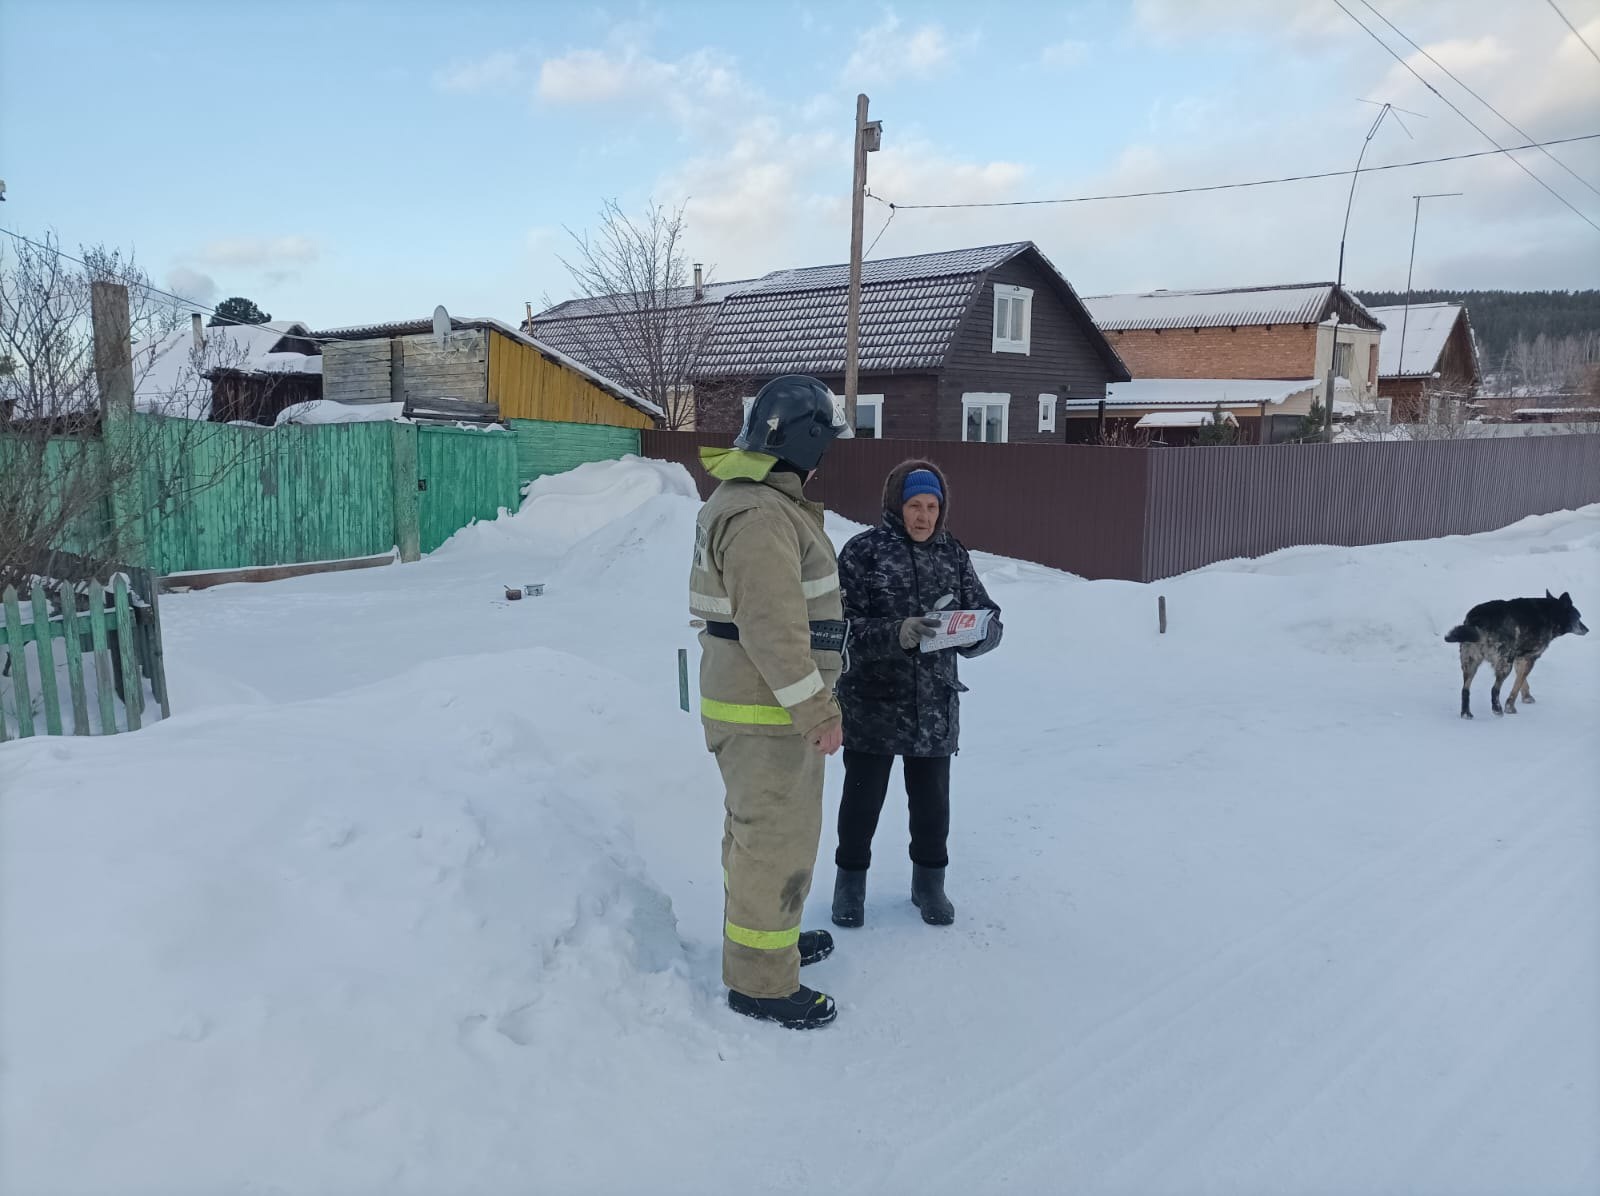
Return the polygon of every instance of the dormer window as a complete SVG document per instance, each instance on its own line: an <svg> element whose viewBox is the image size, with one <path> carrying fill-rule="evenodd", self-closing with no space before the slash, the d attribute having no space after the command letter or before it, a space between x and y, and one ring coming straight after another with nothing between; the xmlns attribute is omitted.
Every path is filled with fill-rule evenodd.
<svg viewBox="0 0 1600 1196"><path fill-rule="evenodd" d="M994 288L994 317L992 351L1026 354L1030 352L1032 289L1003 284L996 284Z"/></svg>

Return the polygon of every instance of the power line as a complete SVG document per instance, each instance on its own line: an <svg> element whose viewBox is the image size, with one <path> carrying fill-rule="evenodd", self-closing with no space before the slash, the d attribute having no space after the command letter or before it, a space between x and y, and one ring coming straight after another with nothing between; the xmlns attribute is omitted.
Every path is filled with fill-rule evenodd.
<svg viewBox="0 0 1600 1196"><path fill-rule="evenodd" d="M1212 192L1349 176L1358 172L1348 169L1326 171L1254 180L1166 189L1034 200L951 203L896 204L868 191L868 196L897 210L960 209L1016 207L1082 203ZM1520 145L1361 168L1360 174L1417 167L1515 153L1544 146L1562 145L1600 139L1600 132Z"/></svg>
<svg viewBox="0 0 1600 1196"><path fill-rule="evenodd" d="M1340 0L1332 1L1382 48L1439 99L1500 151L1505 152L1505 148L1424 77L1419 72ZM1591 219L1518 159L1512 158L1513 162L1565 206L1597 232L1600 232L1600 225Z"/></svg>
<svg viewBox="0 0 1600 1196"><path fill-rule="evenodd" d="M1555 3L1554 0L1547 0L1550 6L1568 27L1579 41L1595 57L1597 62L1600 62L1600 53L1589 43Z"/></svg>
<svg viewBox="0 0 1600 1196"><path fill-rule="evenodd" d="M1528 142L1533 141L1533 137L1507 117L1442 64L1425 49L1403 32L1368 0L1360 0L1367 9L1450 79ZM1545 156L1593 193L1600 197L1600 190L1545 148L1540 147Z"/></svg>
<svg viewBox="0 0 1600 1196"><path fill-rule="evenodd" d="M873 250L888 228L898 212L890 205L891 209L888 217L864 253L863 258L870 256Z"/></svg>

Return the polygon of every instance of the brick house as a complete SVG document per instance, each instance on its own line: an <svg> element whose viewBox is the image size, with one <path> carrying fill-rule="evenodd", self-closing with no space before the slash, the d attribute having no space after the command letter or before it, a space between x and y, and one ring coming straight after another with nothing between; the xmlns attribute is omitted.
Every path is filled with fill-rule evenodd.
<svg viewBox="0 0 1600 1196"><path fill-rule="evenodd" d="M1063 440L1062 401L1102 399L1108 384L1129 380L1129 371L1064 278L1030 241L867 262L863 268L857 434L871 437L1056 443ZM775 271L721 297L713 324L692 373L698 429L733 433L740 426L747 400L769 379L787 373L811 373L842 395L848 277L845 265Z"/></svg>
<svg viewBox="0 0 1600 1196"><path fill-rule="evenodd" d="M1084 304L1139 382L1187 381L1209 385L1165 388L1172 393L1189 393L1192 410L1207 410L1220 400L1226 409L1237 405L1227 400L1248 389L1258 406L1251 438L1268 442L1282 439L1325 396L1330 370L1335 376L1335 417L1342 418L1377 409L1380 337L1385 325L1347 291L1329 282L1215 290L1167 291L1086 297ZM1073 402L1068 409L1068 439L1090 439L1094 435L1084 420L1104 418L1098 407ZM1259 383L1251 389L1228 383Z"/></svg>
<svg viewBox="0 0 1600 1196"><path fill-rule="evenodd" d="M1387 328L1379 353L1378 393L1390 400L1392 421L1409 423L1437 419L1439 400L1471 401L1483 379L1479 358L1466 307L1458 303L1441 302L1369 309Z"/></svg>

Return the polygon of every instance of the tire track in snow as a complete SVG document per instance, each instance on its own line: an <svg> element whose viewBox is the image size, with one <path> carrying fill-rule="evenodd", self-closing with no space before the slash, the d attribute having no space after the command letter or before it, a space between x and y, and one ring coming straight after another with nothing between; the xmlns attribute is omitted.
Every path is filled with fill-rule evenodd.
<svg viewBox="0 0 1600 1196"><path fill-rule="evenodd" d="M1373 892L1394 893L1413 914L1377 930L1383 945L1367 963L1362 974L1380 976L1410 959L1411 971L1437 971L1472 946L1457 939L1449 955L1415 951L1420 935L1437 923L1446 925L1465 896L1491 897L1501 889L1494 881L1516 875L1530 850L1558 835L1566 807L1523 806L1504 835L1520 845L1515 852L1473 847L1506 812L1492 797L1450 810L1410 833L1406 842L1305 897L1254 932L1230 943L1206 961L1159 987L1073 1043L1055 1049L1011 1079L1006 1092L975 1103L969 1115L985 1124L1009 1126L973 1153L947 1151L946 1174L984 1183L1044 1154L1072 1159L1079 1145L1102 1166L1150 1168L1158 1157L1148 1145L1119 1166L1109 1155L1129 1138L1150 1140L1150 1127L1134 1125L1132 1134L1106 1134L1121 1121L1136 1121L1140 1110L1162 1107L1171 1083L1221 1075L1254 1084L1261 1077L1239 1069L1230 1044L1214 1041L1215 1025L1246 1035L1243 1049L1259 1048L1252 1027L1235 1025L1234 1002L1260 985L1262 975L1284 967L1283 943L1302 970L1293 948L1321 926L1348 937L1363 921L1359 910ZM1371 1012L1350 1023L1311 1062L1296 1058L1296 1066L1326 1072L1320 1092L1337 1082L1344 1061L1387 1015ZM1338 973L1341 984L1283 1025L1285 1032L1317 1027L1350 1003L1351 982ZM1063 1103L1093 1092L1096 1113L1062 1138L1049 1124ZM1193 1108L1159 1129L1162 1140L1197 1141L1191 1122L1204 1114ZM1051 1077L1087 1049L1090 1068L1054 1092ZM1316 976L1284 977L1285 1000L1297 989L1315 986ZM1237 1117L1241 1102L1224 1102L1222 1115ZM1484 880L1479 868L1489 854L1493 874ZM1188 1057L1190 1065L1174 1069L1171 1057ZM1382 912L1369 910L1365 918L1383 921ZM1367 1053L1377 1055L1387 1048L1380 1043ZM1195 1190L1191 1174L1184 1188Z"/></svg>

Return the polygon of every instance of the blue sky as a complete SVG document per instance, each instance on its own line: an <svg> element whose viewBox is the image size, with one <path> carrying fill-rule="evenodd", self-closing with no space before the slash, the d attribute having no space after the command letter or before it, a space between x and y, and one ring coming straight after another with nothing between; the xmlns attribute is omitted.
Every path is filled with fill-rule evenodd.
<svg viewBox="0 0 1600 1196"><path fill-rule="evenodd" d="M1427 116L1379 131L1371 163L1476 150L1486 144L1327 0L1165 0L874 5L683 0L598 7L550 3L280 2L269 5L6 0L0 7L0 173L9 187L0 222L17 232L132 248L155 279L206 299L246 293L275 315L328 325L425 314L441 301L456 313L518 317L524 304L570 293L556 256L566 233L592 224L601 201L687 203L691 254L723 279L844 258L848 243L849 132L856 90L869 92L886 141L871 163L873 190L899 202L1010 200L1213 182L1349 166L1375 111L1357 98L1392 100ZM1082 291L1273 282L1333 276L1346 185L1337 181L1185 199L896 215L875 256L1032 238ZM1503 158L1364 179L1352 223L1347 278L1359 285L1403 284L1414 191L1467 190L1430 208L1418 254L1418 285L1581 286L1600 278L1600 236ZM1524 128L1542 138L1600 131L1600 69L1542 2L1373 0L1380 11ZM1528 164L1599 224L1600 197L1552 163L1532 156ZM1390 35L1390 39L1508 145L1517 138ZM1600 150L1594 144L1557 151L1587 181L1600 186ZM1562 0L1567 14L1600 45L1600 0ZM869 204L868 237L876 236L888 209Z"/></svg>

